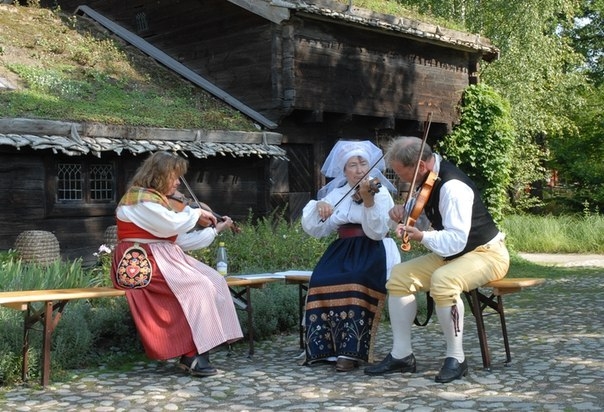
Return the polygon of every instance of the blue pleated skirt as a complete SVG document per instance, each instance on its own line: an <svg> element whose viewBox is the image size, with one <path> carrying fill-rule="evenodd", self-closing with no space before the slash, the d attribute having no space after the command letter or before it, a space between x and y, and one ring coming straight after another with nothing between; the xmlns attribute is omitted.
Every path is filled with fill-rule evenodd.
<svg viewBox="0 0 604 412"><path fill-rule="evenodd" d="M364 236L337 239L328 248L316 266L310 279L305 312L305 326L306 362L309 363L335 356L344 356L371 362L373 358L374 344L386 296L386 254L382 241L376 241Z"/></svg>

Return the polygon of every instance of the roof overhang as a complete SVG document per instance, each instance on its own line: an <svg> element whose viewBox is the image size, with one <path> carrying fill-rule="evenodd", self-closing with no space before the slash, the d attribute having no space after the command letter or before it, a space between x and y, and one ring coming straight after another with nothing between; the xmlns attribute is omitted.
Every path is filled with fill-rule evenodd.
<svg viewBox="0 0 604 412"><path fill-rule="evenodd" d="M490 40L480 35L449 29L433 24L400 16L389 15L353 6L349 8L348 5L331 0L316 0L311 3L300 0L265 0L261 1L241 0L228 0L231 2L277 24L289 19L294 14L310 18L333 21L335 23L351 25L371 30L377 30L385 34L401 36L421 41L478 54L486 61L496 60L499 56L499 49L491 44Z"/></svg>
<svg viewBox="0 0 604 412"><path fill-rule="evenodd" d="M34 119L12 118L0 118L0 144L18 148L29 147L35 150L51 150L55 153L62 153L70 156L91 155L99 157L105 152L114 152L120 155L124 152L129 152L135 155L165 150L179 152L199 158L206 158L215 156L250 157L269 157L287 160L286 151L280 147L282 135L278 133L261 131L257 132L229 131L193 129L178 129L124 126L93 123L79 123Z"/></svg>

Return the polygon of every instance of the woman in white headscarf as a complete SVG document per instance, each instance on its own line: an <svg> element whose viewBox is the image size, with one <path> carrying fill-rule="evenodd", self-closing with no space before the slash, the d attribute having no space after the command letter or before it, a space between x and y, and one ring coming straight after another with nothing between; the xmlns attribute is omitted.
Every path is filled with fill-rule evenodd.
<svg viewBox="0 0 604 412"><path fill-rule="evenodd" d="M311 200L303 209L302 226L306 233L317 238L328 236L337 231L338 237L328 248L314 269L310 280L305 313L305 364L321 361L336 361L336 371L345 372L355 369L361 361L372 361L374 344L386 295L385 282L392 266L402 260L395 241L388 236L390 230L396 228L396 223L389 219L388 212L394 204L390 191L396 190L381 172L385 167L382 151L370 141L338 141L328 156L322 168L322 173L332 180L318 191L318 200Z"/></svg>

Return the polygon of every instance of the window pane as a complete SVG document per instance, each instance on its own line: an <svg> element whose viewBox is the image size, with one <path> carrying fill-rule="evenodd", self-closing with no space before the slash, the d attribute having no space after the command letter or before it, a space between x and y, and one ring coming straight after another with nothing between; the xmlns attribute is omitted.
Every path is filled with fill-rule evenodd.
<svg viewBox="0 0 604 412"><path fill-rule="evenodd" d="M90 166L89 172L90 192L90 199L94 201L102 201L113 200L114 186L113 169L111 164L95 164Z"/></svg>
<svg viewBox="0 0 604 412"><path fill-rule="evenodd" d="M83 196L82 185L83 187L82 168L80 164L67 164L63 163L58 165L57 201L65 201L82 200Z"/></svg>

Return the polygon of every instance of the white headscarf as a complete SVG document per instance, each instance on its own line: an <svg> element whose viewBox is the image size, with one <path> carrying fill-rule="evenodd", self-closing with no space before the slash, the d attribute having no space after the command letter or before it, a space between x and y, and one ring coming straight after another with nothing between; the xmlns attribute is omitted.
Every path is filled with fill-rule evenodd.
<svg viewBox="0 0 604 412"><path fill-rule="evenodd" d="M322 199L335 188L343 186L347 182L344 170L347 162L351 157L359 156L368 161L371 166L375 165L367 176L377 177L383 185L391 192L396 192L396 188L392 184L382 173L385 167L382 150L369 141L352 141L340 140L334 146L322 166L321 171L326 178L334 178L317 192L317 199Z"/></svg>

